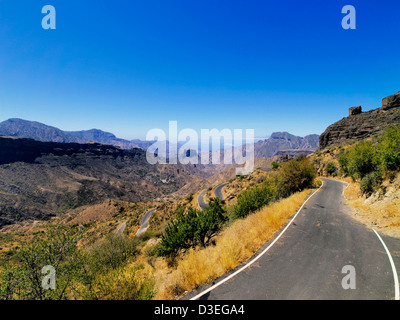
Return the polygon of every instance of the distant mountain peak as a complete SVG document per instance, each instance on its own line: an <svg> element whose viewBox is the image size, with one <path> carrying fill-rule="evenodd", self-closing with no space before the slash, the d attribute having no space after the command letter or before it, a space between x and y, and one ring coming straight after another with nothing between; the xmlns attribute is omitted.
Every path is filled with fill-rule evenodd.
<svg viewBox="0 0 400 320"><path fill-rule="evenodd" d="M309 153L315 151L318 147L319 135L315 134L308 135L304 137L296 136L287 132L273 132L268 139L258 141L255 145L255 158L269 158L275 155L284 153L286 151L293 153L293 151L303 151Z"/></svg>
<svg viewBox="0 0 400 320"><path fill-rule="evenodd" d="M113 145L124 149L141 148L147 147L150 142L138 140L131 141L118 138L112 133L97 129L94 128L89 130L73 131L64 131L55 127L44 124L39 122L26 120L17 118L11 118L0 123L0 136L9 136L23 138L28 138L44 142L76 143L85 143L94 142Z"/></svg>

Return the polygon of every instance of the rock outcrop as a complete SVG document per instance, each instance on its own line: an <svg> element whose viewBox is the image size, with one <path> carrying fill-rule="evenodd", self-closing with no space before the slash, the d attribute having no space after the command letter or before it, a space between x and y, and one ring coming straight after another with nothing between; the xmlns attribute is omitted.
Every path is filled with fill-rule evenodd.
<svg viewBox="0 0 400 320"><path fill-rule="evenodd" d="M343 144L351 140L361 140L371 136L379 134L386 128L400 123L400 92L387 97L382 100L382 107L377 109L365 112L361 112L361 107L355 109L350 107L349 112L349 116L329 126L320 136L319 140L320 150L330 146Z"/></svg>
<svg viewBox="0 0 400 320"><path fill-rule="evenodd" d="M382 110L388 110L392 108L400 107L400 92L397 92L396 94L386 97L382 99Z"/></svg>
<svg viewBox="0 0 400 320"><path fill-rule="evenodd" d="M349 108L349 116L356 115L362 113L362 107L360 106L355 107Z"/></svg>

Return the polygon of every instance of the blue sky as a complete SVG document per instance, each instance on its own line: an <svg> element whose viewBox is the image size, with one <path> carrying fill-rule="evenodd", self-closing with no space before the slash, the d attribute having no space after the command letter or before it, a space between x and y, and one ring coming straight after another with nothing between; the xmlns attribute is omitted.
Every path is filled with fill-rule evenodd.
<svg viewBox="0 0 400 320"><path fill-rule="evenodd" d="M66 130L76 130L97 128L112 132L125 139L144 138L148 130L155 128L167 129L169 121L177 120L179 128L208 129L255 129L256 136L266 136L275 131L288 131L296 135L319 134L329 125L347 115L349 106L361 105L367 110L379 107L382 98L400 90L400 21L397 14L400 10L399 0L363 1L310 0L298 1L212 0L70 1L60 0L0 0L0 121L15 117L42 122ZM352 4L357 10L357 30L345 30L341 28L342 6ZM45 30L41 28L42 7L49 4L56 8L57 30Z"/></svg>

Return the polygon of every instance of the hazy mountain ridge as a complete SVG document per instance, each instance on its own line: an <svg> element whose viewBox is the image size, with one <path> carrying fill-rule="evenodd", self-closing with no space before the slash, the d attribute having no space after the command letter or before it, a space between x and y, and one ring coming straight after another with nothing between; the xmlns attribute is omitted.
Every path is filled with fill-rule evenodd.
<svg viewBox="0 0 400 320"><path fill-rule="evenodd" d="M107 144L125 149L138 148L147 149L154 141L143 141L139 139L135 139L130 141L116 137L113 133L103 131L98 129L94 129L77 131L64 131L60 129L37 122L13 118L0 123L0 135L7 136L32 139L45 142L76 143L87 143L91 142ZM314 152L318 146L318 142L319 136L314 134L303 137L296 136L286 132L275 132L267 139L258 141L255 144L255 158L268 158L285 151L301 150L307 152ZM182 143L177 145L179 148ZM167 140L167 148L169 144Z"/></svg>
<svg viewBox="0 0 400 320"><path fill-rule="evenodd" d="M97 129L84 130L78 131L64 131L58 128L34 121L23 120L23 119L12 118L0 123L0 135L23 138L28 138L44 142L76 143L85 143L94 142L108 144L125 149L137 148L141 148L145 149L149 144L151 142L143 141L136 139L131 141L119 138L117 138L114 134Z"/></svg>
<svg viewBox="0 0 400 320"><path fill-rule="evenodd" d="M315 134L304 136L306 137L301 137L293 135L287 132L275 132L267 139L256 142L254 147L255 153L255 158L269 158L275 155L282 154L286 152L291 153L295 150L298 152L312 153L318 148L319 144L319 135Z"/></svg>

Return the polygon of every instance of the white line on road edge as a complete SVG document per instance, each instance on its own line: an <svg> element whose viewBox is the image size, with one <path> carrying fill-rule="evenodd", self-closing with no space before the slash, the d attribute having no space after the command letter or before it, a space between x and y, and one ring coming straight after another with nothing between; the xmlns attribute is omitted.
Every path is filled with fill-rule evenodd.
<svg viewBox="0 0 400 320"><path fill-rule="evenodd" d="M309 199L313 196L323 187L324 183L323 180L321 185L312 195L307 198L299 209L294 216L286 226L284 229L272 243L263 251L256 257L241 268L235 272L209 288L192 298L189 300L196 300L200 298L202 296L224 283L238 274L247 268L255 262L265 254L279 239L289 227L295 219Z"/></svg>
<svg viewBox="0 0 400 320"><path fill-rule="evenodd" d="M347 184L347 187L343 189L342 195L345 196L345 192L350 185L349 183L345 182L342 182Z"/></svg>
<svg viewBox="0 0 400 320"><path fill-rule="evenodd" d="M382 239L377 232L373 229L372 229L375 233L382 244L388 256L392 269L394 279L395 291L395 300L399 300L399 282L397 273L396 268L391 255L387 247Z"/></svg>

